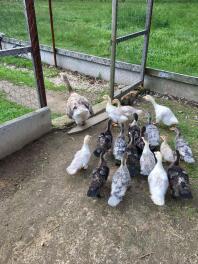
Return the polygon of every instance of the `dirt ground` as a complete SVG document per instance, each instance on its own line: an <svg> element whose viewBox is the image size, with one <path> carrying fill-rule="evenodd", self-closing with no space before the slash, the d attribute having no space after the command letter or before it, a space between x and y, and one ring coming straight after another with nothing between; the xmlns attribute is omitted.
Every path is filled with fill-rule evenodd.
<svg viewBox="0 0 198 264"><path fill-rule="evenodd" d="M147 181L137 178L133 180L132 188L128 192L122 203L116 208L111 208L106 204L110 193L111 176L104 189L102 198L98 200L92 200L86 196L92 168L97 165L97 159L92 157L89 169L74 176L67 175L65 169L83 140L84 135L88 133L94 136L104 129L107 124L103 123L95 127L91 128L84 133L72 137L67 135L66 131L54 131L0 162L0 264L8 264L67 264L74 264L78 263L93 264L110 263L108 264L149 263L153 264L166 263L180 264L189 263L198 263L198 183L197 179L191 179L192 188L194 199L186 202L181 202L172 200L169 193L167 194L166 205L162 208L153 205L149 196ZM95 136L91 145L92 149L95 145ZM112 167L112 161L110 156L108 164Z"/></svg>

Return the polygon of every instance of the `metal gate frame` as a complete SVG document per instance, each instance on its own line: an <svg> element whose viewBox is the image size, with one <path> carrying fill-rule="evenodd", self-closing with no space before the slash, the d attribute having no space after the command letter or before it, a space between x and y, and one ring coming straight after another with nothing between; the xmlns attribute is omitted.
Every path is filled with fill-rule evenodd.
<svg viewBox="0 0 198 264"><path fill-rule="evenodd" d="M147 6L146 17L145 28L144 30L133 33L119 37L117 37L117 21L118 5L118 1L120 0L112 0L112 26L111 47L111 56L110 77L110 95L111 99L116 98L120 98L128 93L132 90L139 86L144 85L145 70L146 66L148 49L150 33L152 14L153 8L153 4L154 0L147 0ZM120 90L115 93L114 91L115 77L116 52L116 46L120 43L128 40L133 39L140 36L144 36L144 44L142 54L142 59L140 67L141 67L140 74L140 80L134 84L126 86Z"/></svg>
<svg viewBox="0 0 198 264"><path fill-rule="evenodd" d="M27 24L29 35L30 41L30 45L25 47L15 48L3 50L0 50L0 57L2 56L6 56L23 54L31 52L32 59L36 84L38 95L40 106L42 108L46 106L47 106L46 94L45 89L43 73L41 60L39 42L37 27L36 21L36 17L34 4L34 0L24 0L25 14L27 20Z"/></svg>

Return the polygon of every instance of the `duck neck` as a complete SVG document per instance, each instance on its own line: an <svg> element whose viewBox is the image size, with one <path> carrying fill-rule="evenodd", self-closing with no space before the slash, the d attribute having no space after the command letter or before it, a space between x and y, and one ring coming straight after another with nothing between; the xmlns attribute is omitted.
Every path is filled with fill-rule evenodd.
<svg viewBox="0 0 198 264"><path fill-rule="evenodd" d="M86 147L84 148L89 147L89 143L90 139L86 138L85 138L83 143L83 147Z"/></svg>
<svg viewBox="0 0 198 264"><path fill-rule="evenodd" d="M178 128L175 128L176 135L176 139L177 138L181 136L181 134Z"/></svg>
<svg viewBox="0 0 198 264"><path fill-rule="evenodd" d="M145 141L144 139L145 147L144 145L144 150L142 151L146 152L150 151L149 145L148 141Z"/></svg>
<svg viewBox="0 0 198 264"><path fill-rule="evenodd" d="M112 104L111 98L108 96L107 101L107 106L111 106Z"/></svg>
<svg viewBox="0 0 198 264"><path fill-rule="evenodd" d="M120 137L124 136L124 124L121 124L120 129L120 134L119 135Z"/></svg>
<svg viewBox="0 0 198 264"><path fill-rule="evenodd" d="M124 155L122 158L121 163L121 167L126 166L127 156L126 151Z"/></svg>
<svg viewBox="0 0 198 264"><path fill-rule="evenodd" d="M158 168L163 168L162 162L162 158L157 158L157 161L156 166L160 167Z"/></svg>
<svg viewBox="0 0 198 264"><path fill-rule="evenodd" d="M105 162L104 155L106 153L102 152L100 156L99 167L101 166L105 166L106 164L106 160Z"/></svg>
<svg viewBox="0 0 198 264"><path fill-rule="evenodd" d="M148 124L151 124L152 118L151 119L151 115L152 114L148 113Z"/></svg>
<svg viewBox="0 0 198 264"><path fill-rule="evenodd" d="M180 159L180 154L178 150L176 150L176 160L174 161L174 165L177 166L179 165Z"/></svg>
<svg viewBox="0 0 198 264"><path fill-rule="evenodd" d="M119 100L117 99L115 99L115 103L116 102L118 107L120 108L121 106L121 104Z"/></svg>
<svg viewBox="0 0 198 264"><path fill-rule="evenodd" d="M150 101L154 107L158 104L156 103L154 98L150 98Z"/></svg>

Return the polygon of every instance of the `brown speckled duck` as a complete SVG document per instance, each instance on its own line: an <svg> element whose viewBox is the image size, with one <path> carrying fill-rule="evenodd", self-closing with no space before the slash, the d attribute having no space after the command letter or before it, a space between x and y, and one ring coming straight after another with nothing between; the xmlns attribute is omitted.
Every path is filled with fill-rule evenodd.
<svg viewBox="0 0 198 264"><path fill-rule="evenodd" d="M189 178L187 172L179 166L180 156L179 152L177 149L176 152L177 157L175 161L170 165L167 171L169 180L170 187L173 198L180 198L187 199L192 198L192 194L190 188L189 182Z"/></svg>
<svg viewBox="0 0 198 264"><path fill-rule="evenodd" d="M97 168L93 170L92 174L92 178L87 194L88 197L96 198L100 198L101 196L100 191L101 193L101 189L107 180L109 173L109 167L108 167L106 162L104 158L104 153L103 151L100 155L100 160Z"/></svg>
<svg viewBox="0 0 198 264"><path fill-rule="evenodd" d="M66 112L69 118L74 120L77 125L85 125L87 119L92 115L93 115L93 111L92 106L88 100L83 96L82 96L75 92L73 90L66 75L64 74L61 75L61 76L69 91L70 96L69 97L67 101L66 108Z"/></svg>

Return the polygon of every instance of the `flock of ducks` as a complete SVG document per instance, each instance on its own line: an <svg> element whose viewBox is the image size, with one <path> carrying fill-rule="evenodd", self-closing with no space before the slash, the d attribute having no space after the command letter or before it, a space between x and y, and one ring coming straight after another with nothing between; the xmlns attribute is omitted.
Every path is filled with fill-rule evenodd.
<svg viewBox="0 0 198 264"><path fill-rule="evenodd" d="M167 107L156 103L155 99L149 95L142 97L147 101L151 102L155 111L155 118L156 124L151 121L151 115L146 111L129 106L122 106L119 100L115 99L112 102L109 96L103 96L106 101L106 111L109 118L106 129L98 135L97 143L93 155L99 158L98 166L92 172L92 178L87 193L87 197L101 197L101 190L108 178L110 172L105 155L113 154L115 165L119 167L113 175L112 179L110 196L108 200L108 204L113 207L117 206L123 199L127 190L131 185L133 177L137 177L140 175L147 178L151 199L154 204L161 206L165 205L165 196L169 187L173 198L192 198L188 174L180 165L180 159L188 163L194 163L195 161L190 147L181 134L179 128L176 127L178 121L173 112ZM71 93L67 103L68 114L70 118L73 118L76 123L83 125L93 112L90 104L87 99L70 90ZM72 161L66 170L69 175L73 175L82 169L87 169L92 154L89 145L92 136L86 135L81 149L76 152ZM161 123L167 126L176 133L175 142L175 151L172 150L167 141L167 137L161 135L156 123ZM146 115L148 119L147 123L140 127L138 118ZM112 131L115 125L120 127L120 132L114 139ZM169 163L168 169L164 168L163 162Z"/></svg>

